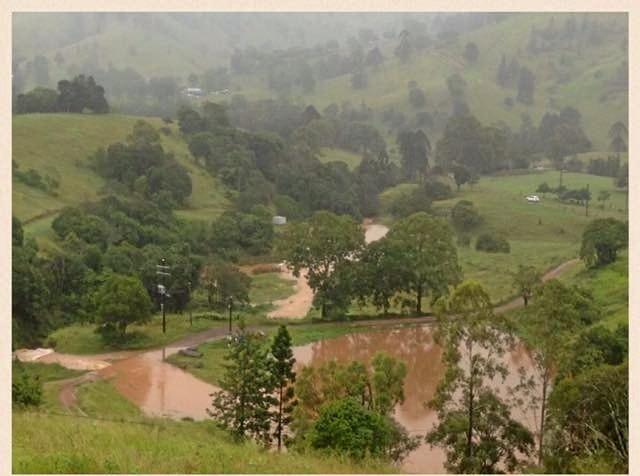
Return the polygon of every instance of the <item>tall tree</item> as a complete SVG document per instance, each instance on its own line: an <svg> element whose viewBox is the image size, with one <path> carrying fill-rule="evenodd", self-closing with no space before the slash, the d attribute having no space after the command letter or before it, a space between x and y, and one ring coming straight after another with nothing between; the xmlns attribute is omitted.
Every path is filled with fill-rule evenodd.
<svg viewBox="0 0 640 476"><path fill-rule="evenodd" d="M341 283L340 287L335 287L332 279L340 276L337 271L360 253L364 245L364 234L360 225L348 216L338 216L329 212L321 211L315 213L308 221L300 223L293 223L281 236L276 248L285 261L292 269L295 276L299 276L300 272L306 272L309 285L316 294L315 300L320 303L322 317L326 317L326 304L330 302L332 297L335 299L345 297L334 294L348 291L348 283Z"/></svg>
<svg viewBox="0 0 640 476"><path fill-rule="evenodd" d="M402 30L399 35L400 40L399 44L394 51L394 54L399 58L401 62L405 63L409 61L412 55L414 48L411 41L410 37L410 33L406 30Z"/></svg>
<svg viewBox="0 0 640 476"><path fill-rule="evenodd" d="M603 219L596 219L589 223L583 233L580 256L588 267L602 266L614 262L617 257L617 252L628 245L628 224L613 218L605 218Z"/></svg>
<svg viewBox="0 0 640 476"><path fill-rule="evenodd" d="M533 104L534 99L535 85L535 77L533 73L527 68L523 66L520 71L519 75L518 86L517 100L525 104L529 105Z"/></svg>
<svg viewBox="0 0 640 476"><path fill-rule="evenodd" d="M528 265L519 265L517 270L513 275L513 288L523 299L525 307L527 306L529 301L533 295L536 287L542 284L541 274L534 266Z"/></svg>
<svg viewBox="0 0 640 476"><path fill-rule="evenodd" d="M285 433L286 429L289 425L291 421L291 414L295 405L294 396L294 386L296 374L293 369L295 362L293 355L291 338L285 325L281 325L273 341L271 348L271 355L273 358L271 362L271 372L275 380L275 386L278 409L274 414L276 427L274 431L274 437L276 438L278 451L280 451Z"/></svg>
<svg viewBox="0 0 640 476"><path fill-rule="evenodd" d="M610 147L619 157L620 153L627 151L627 146L628 130L626 125L621 121L616 121L611 127L609 131L609 136L611 140Z"/></svg>
<svg viewBox="0 0 640 476"><path fill-rule="evenodd" d="M414 131L404 131L399 133L396 140L401 154L402 168L405 178L409 180L419 180L424 178L427 174L429 166L429 157L431 153L431 144L425 133L421 129Z"/></svg>
<svg viewBox="0 0 640 476"><path fill-rule="evenodd" d="M422 314L422 299L429 294L434 299L446 294L449 285L457 283L461 275L456 248L453 241L453 233L447 222L443 219L431 216L424 212L420 212L409 216L395 223L391 228L384 240L388 240L390 246L398 250L393 254L398 257L397 265L401 270L402 290L416 294L416 314Z"/></svg>
<svg viewBox="0 0 640 476"><path fill-rule="evenodd" d="M129 324L147 322L151 316L151 302L148 294L141 282L137 277L119 275L115 274L109 277L97 291L95 299L98 317L105 326L105 337L124 339L126 330Z"/></svg>
<svg viewBox="0 0 640 476"><path fill-rule="evenodd" d="M245 323L241 322L238 330L228 344L228 350L225 356L224 373L219 383L222 390L213 394L212 408L207 408L207 413L214 418L235 437L241 440L251 436L266 445L271 439L270 433L272 420L271 409L277 402L273 396L274 384L274 378L269 369L268 348L263 345L263 339L259 334L246 330Z"/></svg>
<svg viewBox="0 0 640 476"><path fill-rule="evenodd" d="M539 411L538 432L538 464L542 464L545 447L544 443L545 427L547 416L548 399L554 376L570 338L581 325L580 315L582 304L585 304L581 296L572 289L555 280L550 280L538 289L535 294L535 302L527 309L522 323L526 329L525 338L534 365L535 379L529 384L532 391L530 403ZM522 272L527 272L523 267Z"/></svg>
<svg viewBox="0 0 640 476"><path fill-rule="evenodd" d="M498 85L499 85L503 88L507 86L509 78L508 77L508 68L506 62L506 57L504 53L501 58L500 64L498 68L497 77L496 75Z"/></svg>
<svg viewBox="0 0 640 476"><path fill-rule="evenodd" d="M496 473L498 469L512 472L518 468L520 455L529 456L533 442L532 436L526 428L511 417L509 406L496 395L489 385L489 380L501 376L503 383L507 375L507 369L500 359L507 347L508 340L497 317L493 313L491 301L487 293L478 282L468 281L458 286L449 298L440 300L437 305L438 327L435 339L443 346L446 369L445 377L438 386L434 397L428 404L438 412L438 423L427 435L427 442L444 448L446 455L446 469L456 473Z"/></svg>

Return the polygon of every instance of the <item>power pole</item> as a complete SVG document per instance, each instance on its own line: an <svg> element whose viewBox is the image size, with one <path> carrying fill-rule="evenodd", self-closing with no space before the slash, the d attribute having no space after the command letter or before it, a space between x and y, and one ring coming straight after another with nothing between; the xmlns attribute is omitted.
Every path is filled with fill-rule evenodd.
<svg viewBox="0 0 640 476"><path fill-rule="evenodd" d="M229 334L233 333L232 332L232 316L233 302L233 298L231 295L228 299L229 319Z"/></svg>
<svg viewBox="0 0 640 476"><path fill-rule="evenodd" d="M157 270L156 273L159 277L158 290L161 296L162 323L162 328L163 334L166 333L166 320L165 299L166 294L167 296L166 288L164 284L164 276L172 276L167 271L171 268L168 266L166 266L166 262L165 258L161 258L161 265L156 265Z"/></svg>

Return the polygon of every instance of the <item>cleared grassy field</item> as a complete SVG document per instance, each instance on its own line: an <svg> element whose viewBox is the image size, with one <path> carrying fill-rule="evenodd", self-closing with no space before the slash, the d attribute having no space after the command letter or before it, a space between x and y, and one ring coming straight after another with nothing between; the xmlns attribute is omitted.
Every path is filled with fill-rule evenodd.
<svg viewBox="0 0 640 476"><path fill-rule="evenodd" d="M29 114L13 116L13 147L12 158L24 172L32 167L42 175L47 175L59 181L60 185L55 196L13 180L12 213L22 220L30 222L24 227L29 235L39 238L45 246L51 246L50 224L57 212L64 207L98 199L104 192L105 181L88 167L88 157L99 148L126 139L136 121L142 119L159 128L165 125L159 118L145 118L112 114L100 115L78 114ZM173 124L170 136L161 135L163 147L174 154L179 162L186 167L192 179L193 189L192 195L186 208L177 213L183 217L210 221L230 205L225 195L226 189L220 182L194 163L184 142L179 136L178 128Z"/></svg>
<svg viewBox="0 0 640 476"><path fill-rule="evenodd" d="M284 279L280 277L280 273L270 272L251 276L252 280L249 295L251 305L271 307L271 303L276 300L283 299L292 294L294 290L294 281Z"/></svg>
<svg viewBox="0 0 640 476"><path fill-rule="evenodd" d="M194 318L190 327L188 311L181 314L166 314L166 334L162 334L162 317L158 314L154 315L150 323L142 325L130 325L127 330L128 338L127 342L116 348L121 349L140 349L160 346L177 340L189 334L225 325L224 321ZM57 352L77 354L92 354L114 350L115 347L111 347L105 344L100 335L95 332L96 326L92 324L83 325L76 324L58 329L49 335L47 344L54 347Z"/></svg>
<svg viewBox="0 0 640 476"><path fill-rule="evenodd" d="M541 202L534 204L526 202L525 196L534 192L542 181L556 187L560 175L556 170L524 175L482 177L477 185L465 185L453 199L434 202L433 207L440 215L449 216L450 209L460 200L471 200L477 208L484 221L472 234L476 236L485 231L496 231L507 238L511 246L510 254L477 252L474 247L476 240L472 240L471 247L458 247L459 258L465 278L479 280L489 291L494 302L500 302L514 295L511 286L511 274L519 264L531 264L542 270L547 270L577 256L584 227L595 218L612 217L622 220L628 219L625 210L626 193L614 187L612 178L565 172L562 183L569 188L580 188L589 185L593 197L587 218L584 207L559 202L553 195L541 196ZM401 184L380 194L383 211L399 195L411 192L417 186L413 184ZM596 198L601 190L609 191L611 196L602 209ZM381 221L390 225L393 220L386 215ZM362 311L366 313L374 311L366 308Z"/></svg>

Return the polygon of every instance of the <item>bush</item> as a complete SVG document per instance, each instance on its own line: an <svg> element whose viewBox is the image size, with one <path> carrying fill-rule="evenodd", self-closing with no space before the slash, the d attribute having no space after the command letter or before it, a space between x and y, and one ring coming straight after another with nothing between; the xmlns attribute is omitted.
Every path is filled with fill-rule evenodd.
<svg viewBox="0 0 640 476"><path fill-rule="evenodd" d="M481 251L495 253L510 253L510 246L507 240L502 237L492 233L484 233L477 238L475 247L477 251Z"/></svg>
<svg viewBox="0 0 640 476"><path fill-rule="evenodd" d="M435 178L429 178L425 181L424 188L426 194L432 201L441 200L445 200L453 196L453 192L450 186L442 182Z"/></svg>
<svg viewBox="0 0 640 476"><path fill-rule="evenodd" d="M27 406L39 406L42 401L42 385L38 376L31 376L25 369L21 369L20 371L14 372L12 384L12 402L14 405L22 407Z"/></svg>
<svg viewBox="0 0 640 476"><path fill-rule="evenodd" d="M474 206L472 202L465 200L461 200L455 205L451 211L451 219L454 226L460 230L467 231L475 227L480 224L482 220L477 210Z"/></svg>
<svg viewBox="0 0 640 476"><path fill-rule="evenodd" d="M392 430L385 418L365 408L353 399L349 398L329 403L321 408L318 419L314 425L311 435L311 446L318 449L331 449L347 454L355 459L362 459L368 455L383 456L392 436Z"/></svg>

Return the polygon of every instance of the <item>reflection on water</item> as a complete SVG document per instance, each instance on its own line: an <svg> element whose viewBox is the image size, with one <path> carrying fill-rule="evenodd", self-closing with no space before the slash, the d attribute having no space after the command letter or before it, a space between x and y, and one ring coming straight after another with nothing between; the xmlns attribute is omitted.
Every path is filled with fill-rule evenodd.
<svg viewBox="0 0 640 476"><path fill-rule="evenodd" d="M442 362L442 350L434 341L432 328L424 326L352 334L295 348L294 353L299 365L319 364L335 358L340 361L358 360L367 364L377 351L384 351L407 364L407 374L404 387L405 401L396 408L395 417L411 434L423 436L433 427L437 420L436 413L424 405L434 396L436 388L445 371ZM410 454L403 464L403 471L417 473L444 473L445 454L442 450L423 443L420 447ZM530 368L531 362L524 348L518 346L505 356L505 362L509 368L510 375L506 383L512 385L517 382L519 367ZM532 428L533 420L526 415L516 413L516 417Z"/></svg>

